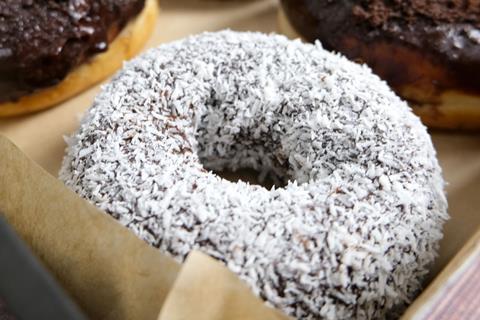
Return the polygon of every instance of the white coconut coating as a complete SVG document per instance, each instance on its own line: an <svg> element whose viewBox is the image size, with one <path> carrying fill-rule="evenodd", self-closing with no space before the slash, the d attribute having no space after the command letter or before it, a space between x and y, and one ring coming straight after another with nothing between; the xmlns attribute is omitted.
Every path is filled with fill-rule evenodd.
<svg viewBox="0 0 480 320"><path fill-rule="evenodd" d="M435 257L443 223L448 217L441 173L431 141L425 128L407 106L369 69L323 49L319 43L314 45L288 40L283 36L225 31L198 35L153 49L128 63L101 92L84 118L78 131L70 138L60 177L72 189L117 219L144 240L180 261L194 248L222 261L268 303L299 319L359 319L382 318L394 309L403 308L418 292L422 278ZM209 170L246 168L273 172L287 183L285 187L268 190L260 186L224 180Z"/></svg>

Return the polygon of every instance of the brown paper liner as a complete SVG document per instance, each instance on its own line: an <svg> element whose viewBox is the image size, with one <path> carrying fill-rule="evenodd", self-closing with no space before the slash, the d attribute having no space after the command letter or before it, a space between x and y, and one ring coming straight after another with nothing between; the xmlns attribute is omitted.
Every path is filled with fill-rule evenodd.
<svg viewBox="0 0 480 320"><path fill-rule="evenodd" d="M257 299L243 282L219 262L199 252L191 253L179 274L180 265L154 248L147 245L126 228L79 197L29 159L7 138L0 135L0 210L8 221L87 314L91 319L156 319L161 309L160 320L191 319L231 319L274 320L289 319Z"/></svg>
<svg viewBox="0 0 480 320"><path fill-rule="evenodd" d="M8 221L88 315L91 319L156 319L161 306L175 280L179 267L177 263L146 244L108 215L104 214L69 190L59 181L51 176L25 156L18 148L5 138L0 136L0 209Z"/></svg>
<svg viewBox="0 0 480 320"><path fill-rule="evenodd" d="M247 319L270 320L285 320L289 318L274 309L266 307L264 303L255 297L243 282L239 279L222 264L207 256L198 252L192 252L187 259L163 307L158 320L184 320L188 319L203 320L242 320Z"/></svg>

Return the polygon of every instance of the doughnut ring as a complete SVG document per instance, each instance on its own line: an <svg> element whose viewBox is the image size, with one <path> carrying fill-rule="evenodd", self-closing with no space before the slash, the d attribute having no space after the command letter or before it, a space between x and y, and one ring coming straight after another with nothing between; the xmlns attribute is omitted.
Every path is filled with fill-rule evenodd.
<svg viewBox="0 0 480 320"><path fill-rule="evenodd" d="M425 128L404 102L366 66L358 65L341 56L323 50L320 44L306 44L275 35L224 31L194 36L153 49L128 63L103 90L85 116L78 131L70 138L59 178L74 191L111 215L151 245L181 261L195 248L221 261L249 285L252 290L269 304L296 318L309 319L382 318L405 307L419 292L422 278L435 257L444 221L448 218L443 179L430 138ZM286 186L269 189L240 181L236 183L222 179L211 170L251 168L277 176Z"/></svg>

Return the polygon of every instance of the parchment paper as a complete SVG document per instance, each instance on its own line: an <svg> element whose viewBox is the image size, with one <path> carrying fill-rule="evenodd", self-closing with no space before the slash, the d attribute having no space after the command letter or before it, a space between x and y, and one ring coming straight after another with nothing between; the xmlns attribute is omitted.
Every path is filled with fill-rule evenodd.
<svg viewBox="0 0 480 320"><path fill-rule="evenodd" d="M188 319L230 319L277 320L288 319L277 311L266 306L232 273L220 263L198 252L191 253L179 273L180 265L154 248L149 246L109 216L101 212L69 190L60 182L29 159L5 137L0 136L0 210L7 220L91 319L156 319L162 309L161 320Z"/></svg>
<svg viewBox="0 0 480 320"><path fill-rule="evenodd" d="M69 190L59 181L44 171L30 160L8 140L0 136L0 210L8 221L88 315L93 319L155 319L175 279L180 267L177 263L146 244L108 215L102 213Z"/></svg>
<svg viewBox="0 0 480 320"><path fill-rule="evenodd" d="M188 257L163 307L158 320L188 320L192 319L199 320L243 320L247 319L270 320L285 320L290 319L274 310L265 306L263 302L253 296L250 290L231 272L225 266L211 258L198 252L193 252Z"/></svg>
<svg viewBox="0 0 480 320"><path fill-rule="evenodd" d="M451 218L445 227L445 236L441 244L440 255L432 269L430 277L435 276L480 226L480 143L480 133L469 134L442 132L433 132L432 136L446 180L450 183L447 187ZM205 3L205 1L165 0L161 2L162 9L155 33L149 43L148 47L203 31L212 31L228 28L236 30L245 30L271 32L276 30L276 0L250 1L235 1L227 3ZM85 92L53 109L32 115L6 120L0 120L0 131L15 142L29 157L53 175L57 174L63 155L65 146L63 136L74 131L78 125L78 120L82 112L91 105L92 101L101 86L97 86ZM74 210L69 205L57 210L69 211ZM20 207L27 198L17 198ZM99 292L96 297L106 297L104 293ZM115 297L114 302L118 299L126 299L125 296ZM93 295L88 301L95 304ZM122 304L122 310L117 312L127 312ZM71 251L67 250L62 252L67 255ZM98 305L100 311L104 305ZM48 254L56 252L51 249ZM83 208L84 204L76 206ZM102 221L106 218L97 218Z"/></svg>

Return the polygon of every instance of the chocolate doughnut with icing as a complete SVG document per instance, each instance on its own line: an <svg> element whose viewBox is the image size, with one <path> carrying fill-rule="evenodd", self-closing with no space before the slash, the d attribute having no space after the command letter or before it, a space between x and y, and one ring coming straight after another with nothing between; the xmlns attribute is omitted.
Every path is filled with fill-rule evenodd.
<svg viewBox="0 0 480 320"><path fill-rule="evenodd" d="M409 0L405 1L371 0L360 1L356 0L335 1L315 0L282 0L282 11L280 17L280 23L282 30L290 35L300 36L308 41L320 40L327 49L341 52L350 58L367 64L393 87L398 94L408 101L426 124L433 127L448 128L480 128L480 1L445 1Z"/></svg>
<svg viewBox="0 0 480 320"><path fill-rule="evenodd" d="M65 99L102 79L120 66L123 60L130 57L142 47L153 26L156 4L150 3L145 4L146 0L74 0L66 1L50 0L46 1L16 0L0 1L0 115L11 115L39 110ZM97 57L102 54L109 59ZM81 65L86 70L79 69ZM75 74L69 78L70 73Z"/></svg>

